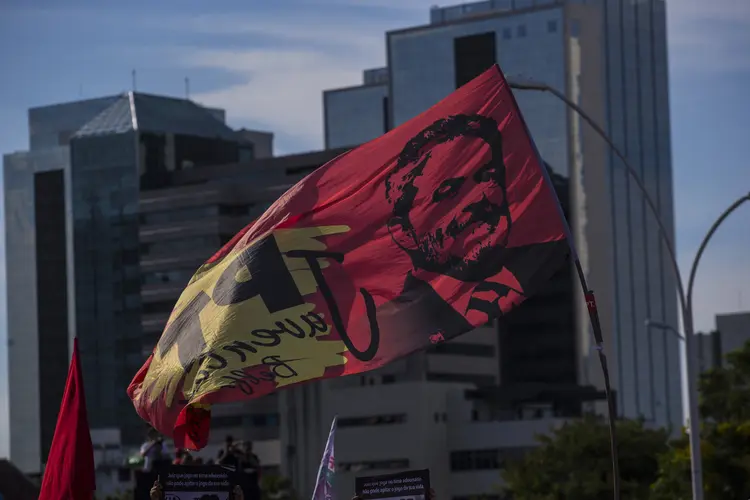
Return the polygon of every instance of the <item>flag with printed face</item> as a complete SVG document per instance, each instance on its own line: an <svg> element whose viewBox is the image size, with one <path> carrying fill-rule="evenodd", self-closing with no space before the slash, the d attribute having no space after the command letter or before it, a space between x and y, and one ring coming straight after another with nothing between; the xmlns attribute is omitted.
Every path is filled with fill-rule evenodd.
<svg viewBox="0 0 750 500"><path fill-rule="evenodd" d="M334 442L337 423L337 418L334 417L321 461L314 491L312 496L312 500L332 500L333 494L333 480L335 472Z"/></svg>
<svg viewBox="0 0 750 500"><path fill-rule="evenodd" d="M370 371L435 343L448 341L510 311L533 293L564 261L568 253L567 229L556 197L509 88L496 65L425 112L388 133L329 162L291 188L268 211L242 231L196 272L175 306L161 339L127 390L140 416L161 432L176 438L176 446L198 448L206 444L211 404L255 398L300 383Z"/></svg>

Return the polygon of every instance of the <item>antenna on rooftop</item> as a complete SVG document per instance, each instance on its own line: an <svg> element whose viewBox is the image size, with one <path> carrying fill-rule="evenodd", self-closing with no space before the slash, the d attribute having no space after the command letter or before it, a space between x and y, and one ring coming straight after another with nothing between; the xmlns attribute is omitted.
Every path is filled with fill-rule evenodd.
<svg viewBox="0 0 750 500"><path fill-rule="evenodd" d="M189 100L190 98L190 82L188 77L185 77L184 81L185 85L185 98Z"/></svg>
<svg viewBox="0 0 750 500"><path fill-rule="evenodd" d="M134 93L137 89L136 82L136 70L134 69L133 68L131 72L132 80L132 90Z"/></svg>

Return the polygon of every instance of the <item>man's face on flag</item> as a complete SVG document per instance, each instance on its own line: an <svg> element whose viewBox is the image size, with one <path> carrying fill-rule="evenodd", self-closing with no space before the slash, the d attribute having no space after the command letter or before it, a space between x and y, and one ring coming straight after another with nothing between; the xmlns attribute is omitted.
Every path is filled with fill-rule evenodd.
<svg viewBox="0 0 750 500"><path fill-rule="evenodd" d="M505 167L503 161L501 140L496 121L480 116L454 116L437 122L409 142L399 158L399 167L388 179L387 197L393 207L394 216L388 224L395 241L411 256L416 268L447 275L466 281L481 281L499 272L498 255L507 242L511 222L505 187ZM470 169L444 164L443 157L456 158L455 149L477 148L479 142L480 154L469 154L467 160L477 164ZM445 179L445 171L448 167L460 175Z"/></svg>

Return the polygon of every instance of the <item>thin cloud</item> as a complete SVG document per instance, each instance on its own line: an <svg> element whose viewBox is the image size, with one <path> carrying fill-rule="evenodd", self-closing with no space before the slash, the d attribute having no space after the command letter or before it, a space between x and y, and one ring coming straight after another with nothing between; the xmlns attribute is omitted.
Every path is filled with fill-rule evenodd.
<svg viewBox="0 0 750 500"><path fill-rule="evenodd" d="M245 120L284 132L301 140L300 145L280 144L284 149L308 149L322 145L322 90L361 83L361 70L385 64L385 31L426 22L433 1L373 0L300 0L298 9L281 12L259 11L251 16L219 14L208 14L151 23L161 29L177 29L210 37L247 36L250 50L190 51L178 59L187 67L223 69L239 76L247 82L194 97L207 104L226 107L231 114L230 119ZM750 26L750 2L743 0L719 0L712 2L697 0L681 0L669 3L670 60L674 71L711 72L750 68ZM251 47L256 40L264 49ZM717 26L722 26L721 37L716 34ZM373 9L380 13L371 17Z"/></svg>
<svg viewBox="0 0 750 500"><path fill-rule="evenodd" d="M425 17L430 8L438 4L433 0L299 0L300 4L308 6L329 7L363 7L386 10L413 12L419 12Z"/></svg>
<svg viewBox="0 0 750 500"><path fill-rule="evenodd" d="M750 280L750 266L742 265L746 258L742 250L747 247L731 237L732 227L723 227L721 231L726 234L718 235L708 248L700 263L696 276L693 301L694 307L694 322L696 331L709 331L715 328L715 314L732 313L750 309L750 296L747 285ZM683 252L685 256L680 259L681 268L686 282L695 251ZM736 221L727 225L739 229L742 224ZM738 219L744 216L737 214Z"/></svg>
<svg viewBox="0 0 750 500"><path fill-rule="evenodd" d="M673 68L679 71L718 72L750 70L750 3L746 0L681 0L668 3L668 28L670 47L670 57Z"/></svg>
<svg viewBox="0 0 750 500"><path fill-rule="evenodd" d="M240 77L244 82L215 91L194 95L194 99L204 104L228 109L230 124L251 123L285 134L277 142L282 150L307 150L323 147L322 94L324 90L362 83L362 70L385 65L385 31L419 22L406 16L373 18L349 10L343 12L327 9L315 13L307 9L290 15L260 14L252 18L236 19L229 16L203 16L170 22L168 28L180 28L207 36L248 35L250 49L195 50L188 48L178 51L177 63L190 68L220 69ZM253 40L263 41L263 48L252 48Z"/></svg>
<svg viewBox="0 0 750 500"><path fill-rule="evenodd" d="M143 21L142 26L154 29L171 29L219 39L237 35L254 37L268 45L276 43L284 47L295 46L307 48L311 46L320 48L345 47L351 50L372 50L373 46L385 45L382 24L367 25L364 19L337 16L310 16L297 12L279 14L260 12L251 16L243 15L209 14L175 18L167 21L150 19ZM253 41L249 40L248 45L252 46Z"/></svg>
<svg viewBox="0 0 750 500"><path fill-rule="evenodd" d="M294 139L296 150L308 150L322 148L322 118L321 111L322 93L324 89L361 82L361 69L359 59L337 57L314 51L289 49L285 50L229 51L193 51L183 62L187 65L200 68L218 68L246 76L247 82L215 91L196 95L193 99L204 104L222 107L228 110L230 122L248 120L270 130L283 131ZM289 150L291 145L279 144L281 148Z"/></svg>

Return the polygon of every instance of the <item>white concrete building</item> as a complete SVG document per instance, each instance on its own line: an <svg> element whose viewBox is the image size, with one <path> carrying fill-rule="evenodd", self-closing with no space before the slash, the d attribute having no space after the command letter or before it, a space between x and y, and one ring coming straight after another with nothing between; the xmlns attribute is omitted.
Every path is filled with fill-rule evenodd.
<svg viewBox="0 0 750 500"><path fill-rule="evenodd" d="M62 147L5 155L4 181L7 330L0 331L0 342L7 346L7 356L0 360L0 419L0 457L7 457L25 474L41 473L42 457L49 449L66 380L72 347L71 331L74 320L73 304L65 298L71 294L65 276L72 274L71 239L67 237L71 230L69 196L64 196L63 186L70 172L68 147ZM36 250L38 245L56 248L55 257L41 260Z"/></svg>
<svg viewBox="0 0 750 500"><path fill-rule="evenodd" d="M333 389L316 384L308 386L309 396L318 390L321 404L320 418L313 422L308 413L306 433L297 440L309 451L304 457L310 467L284 471L294 478L295 486L303 498L311 492L330 423L338 415L338 428L335 441L336 475L335 488L339 499L354 496L354 477L384 474L413 469L430 469L431 486L440 493L441 498L464 499L486 495L498 495L503 483L500 473L507 461L521 458L529 450L537 446L535 435L546 433L565 422L566 418L555 415L552 405L534 402L516 407L521 411L497 412L490 398L473 399L473 384L464 384L416 381L391 384Z"/></svg>
<svg viewBox="0 0 750 500"><path fill-rule="evenodd" d="M503 389L499 373L498 336L495 326L486 326L441 345L445 352L428 350L398 361L372 372L310 384L280 392L282 473L292 478L296 489L302 497L311 494L327 436L334 414L339 418L335 452L337 468L336 488L340 499L353 496L354 477L383 474L412 469L430 468L433 487L445 498L466 498L477 495L493 494L501 484L500 471L504 460L518 458L535 445L534 436L560 424L579 410L582 402L600 400L603 395L594 390L547 383L514 385Z"/></svg>

